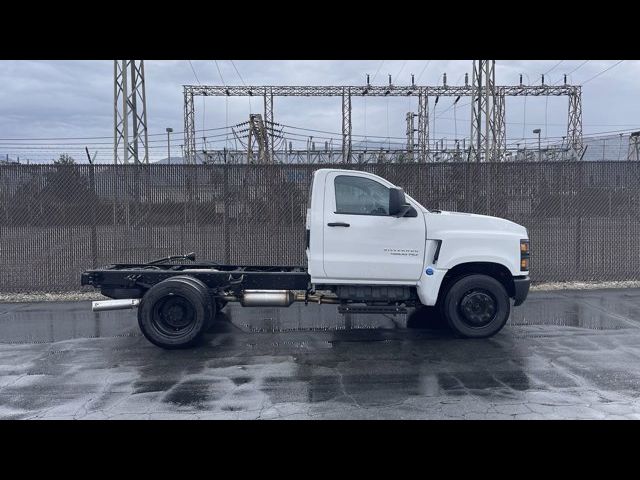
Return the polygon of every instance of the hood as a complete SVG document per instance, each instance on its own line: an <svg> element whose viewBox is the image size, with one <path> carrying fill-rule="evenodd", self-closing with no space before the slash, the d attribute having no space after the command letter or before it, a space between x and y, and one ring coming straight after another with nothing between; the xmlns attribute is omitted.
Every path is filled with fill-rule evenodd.
<svg viewBox="0 0 640 480"><path fill-rule="evenodd" d="M459 212L440 211L442 212L425 212L427 227L433 230L485 230L495 232L511 233L520 235L523 238L527 238L527 231L525 227L514 222L499 217Z"/></svg>

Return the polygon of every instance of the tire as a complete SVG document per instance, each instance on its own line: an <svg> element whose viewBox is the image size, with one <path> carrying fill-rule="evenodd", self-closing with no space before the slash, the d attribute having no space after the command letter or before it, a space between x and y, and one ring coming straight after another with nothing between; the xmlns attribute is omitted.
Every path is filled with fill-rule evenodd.
<svg viewBox="0 0 640 480"><path fill-rule="evenodd" d="M445 295L442 305L442 313L450 327L457 335L468 338L485 338L494 335L502 329L509 318L511 305L508 293L500 282L490 276L479 274L474 274L459 278L451 285Z"/></svg>
<svg viewBox="0 0 640 480"><path fill-rule="evenodd" d="M142 299L138 309L138 324L145 337L156 346L167 349L187 348L197 344L206 330L215 314L215 304L211 299L208 289L204 284L195 278L184 276L176 276L163 281L150 288Z"/></svg>
<svg viewBox="0 0 640 480"><path fill-rule="evenodd" d="M189 282L195 286L205 295L209 298L212 304L213 308L212 315L208 318L207 325L204 331L207 331L213 326L216 316L220 309L218 302L211 294L211 293L207 286L200 280L194 277L189 276L185 275L186 276L182 276L172 277L175 279L180 279Z"/></svg>

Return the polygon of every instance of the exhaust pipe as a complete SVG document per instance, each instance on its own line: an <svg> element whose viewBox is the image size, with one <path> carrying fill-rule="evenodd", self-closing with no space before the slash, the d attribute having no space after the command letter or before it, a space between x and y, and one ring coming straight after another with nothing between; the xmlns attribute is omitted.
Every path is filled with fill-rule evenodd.
<svg viewBox="0 0 640 480"><path fill-rule="evenodd" d="M289 290L245 290L241 296L228 295L221 298L231 302L240 302L243 307L288 307L295 302L339 304L338 298L334 296L327 296L318 294L308 295L306 293L299 293ZM112 300L92 301L92 311L95 312L132 309L138 307L140 303L141 299L118 299Z"/></svg>
<svg viewBox="0 0 640 480"><path fill-rule="evenodd" d="M141 299L119 299L115 300L93 301L92 304L92 311L96 312L113 310L117 310L132 309L138 307Z"/></svg>
<svg viewBox="0 0 640 480"><path fill-rule="evenodd" d="M317 294L309 295L305 292L296 292L289 290L245 290L241 296L230 296L224 297L227 301L236 302L240 302L243 307L289 307L295 302L331 303L335 304L339 303L338 297L321 295Z"/></svg>

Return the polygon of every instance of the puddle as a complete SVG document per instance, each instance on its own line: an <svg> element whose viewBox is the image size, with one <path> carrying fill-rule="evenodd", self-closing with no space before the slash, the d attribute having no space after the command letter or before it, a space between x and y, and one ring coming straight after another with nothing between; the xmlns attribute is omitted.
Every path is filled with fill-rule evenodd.
<svg viewBox="0 0 640 480"><path fill-rule="evenodd" d="M609 298L608 305L597 300L602 306L594 305L591 298L587 301L578 297L574 298L563 296L550 296L546 298L531 298L522 305L512 309L511 317L508 324L514 326L543 325L573 327L594 330L615 330L634 327L640 327L640 322L634 325L634 316L628 317L624 314L631 310L627 308L627 312L618 312L621 303ZM640 311L637 318L640 318Z"/></svg>
<svg viewBox="0 0 640 480"><path fill-rule="evenodd" d="M381 331L416 329L441 330L447 326L411 311L407 314L398 315L374 314L339 314L336 305L295 304L287 308L245 308L231 304L221 313L220 320L211 333L214 337L223 338L218 333L231 333L238 330L251 333ZM111 311L95 313L91 311L91 301L76 302L53 302L0 304L0 343L47 343L78 338L92 338L142 335L137 326L136 311ZM635 291L592 291L587 294L575 292L550 293L546 292L534 292L523 305L513 308L509 326L552 326L571 327L592 330L615 330L640 327L640 295L630 295Z"/></svg>
<svg viewBox="0 0 640 480"><path fill-rule="evenodd" d="M91 311L91 302L44 302L42 303L8 304L0 305L0 343L48 343L77 338L92 338L122 336L141 335L138 329L135 311L115 311L95 313Z"/></svg>

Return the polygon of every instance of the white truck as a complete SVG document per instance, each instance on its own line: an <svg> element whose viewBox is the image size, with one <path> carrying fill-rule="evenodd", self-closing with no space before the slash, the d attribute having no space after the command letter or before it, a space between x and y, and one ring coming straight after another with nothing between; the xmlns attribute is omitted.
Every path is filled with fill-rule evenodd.
<svg viewBox="0 0 640 480"><path fill-rule="evenodd" d="M316 170L313 177L306 219L306 253L309 266L279 266L221 265L211 262L195 263L195 254L174 256L142 264L115 264L83 272L80 284L94 286L112 300L93 302L93 311L138 308L138 323L147 340L162 348L180 348L196 345L218 312L230 301L246 306L289 306L295 301L337 304L341 313L405 313L407 308L423 306L429 313L442 315L457 335L472 338L488 337L500 331L509 318L512 298L515 307L525 300L529 290L529 240L525 227L504 219L488 216L427 209L387 180L367 172L329 168ZM193 262L173 264L181 258Z"/></svg>

